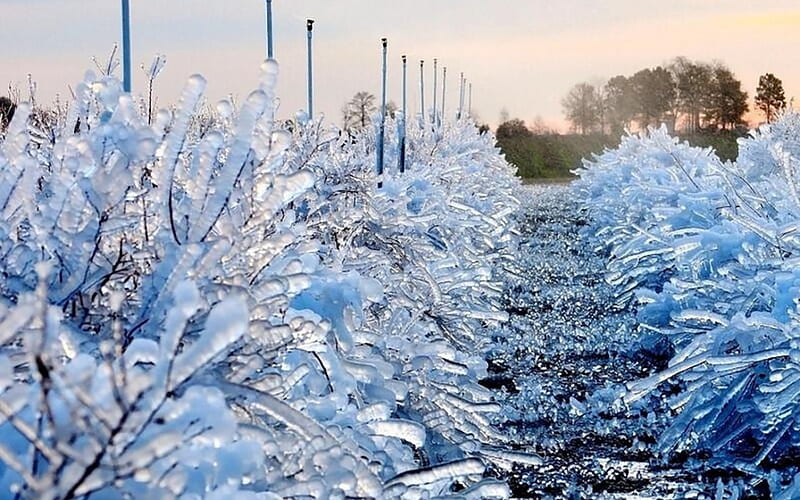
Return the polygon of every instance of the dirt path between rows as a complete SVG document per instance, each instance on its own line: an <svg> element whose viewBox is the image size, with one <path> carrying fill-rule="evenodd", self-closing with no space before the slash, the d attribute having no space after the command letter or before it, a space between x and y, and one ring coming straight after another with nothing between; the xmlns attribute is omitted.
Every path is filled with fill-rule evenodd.
<svg viewBox="0 0 800 500"><path fill-rule="evenodd" d="M521 280L509 290L507 308L511 315L510 324L498 338L499 348L490 355L490 377L483 383L497 390L506 406L504 427L521 449L534 452L545 460L542 466L515 470L508 479L516 498L624 498L628 499L713 498L714 478L693 472L701 464L686 457L673 457L671 464L658 459L653 449L670 413L665 409L647 410L664 404L654 398L631 412L616 403L626 381L634 380L664 366L669 357L667 346L641 340L633 311L615 304L615 296L604 280L606 258L598 250L599 242L580 233L587 223L568 185L531 186L532 196L525 222Z"/></svg>

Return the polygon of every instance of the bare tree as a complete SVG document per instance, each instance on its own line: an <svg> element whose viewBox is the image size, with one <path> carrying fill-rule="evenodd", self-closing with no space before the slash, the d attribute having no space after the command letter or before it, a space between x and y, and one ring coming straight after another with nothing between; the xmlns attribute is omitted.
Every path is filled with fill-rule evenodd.
<svg viewBox="0 0 800 500"><path fill-rule="evenodd" d="M535 135L548 135L553 133L553 129L547 124L541 115L536 115L532 123L529 128Z"/></svg>
<svg viewBox="0 0 800 500"><path fill-rule="evenodd" d="M685 114L685 127L688 132L695 132L701 128L703 118L707 116L713 77L713 71L711 66L704 63L692 61L684 57L676 57L668 68L676 82L677 96L677 109Z"/></svg>
<svg viewBox="0 0 800 500"><path fill-rule="evenodd" d="M503 107L500 112L499 119L500 124L507 122L511 119L510 114L507 108Z"/></svg>
<svg viewBox="0 0 800 500"><path fill-rule="evenodd" d="M563 99L562 104L566 119L571 122L573 129L583 135L591 132L600 124L599 111L598 94L594 86L585 82L575 85Z"/></svg>
<svg viewBox="0 0 800 500"><path fill-rule="evenodd" d="M608 97L605 86L602 81L598 84L594 85L595 89L595 96L597 115L597 119L600 133L605 134L607 129L607 125L609 125L609 114Z"/></svg>
<svg viewBox="0 0 800 500"><path fill-rule="evenodd" d="M388 101L386 105L386 116L388 117L395 118L395 116L399 108L398 108L397 104L393 101Z"/></svg>
<svg viewBox="0 0 800 500"><path fill-rule="evenodd" d="M619 135L629 128L635 113L636 105L636 100L633 94L630 80L622 75L618 75L608 80L604 87L604 103L606 118L611 134L615 135Z"/></svg>
<svg viewBox="0 0 800 500"><path fill-rule="evenodd" d="M344 121L344 130L355 129L363 129L369 121L371 115L377 111L375 100L375 96L365 91L361 91L356 93L350 101L345 104L342 110Z"/></svg>

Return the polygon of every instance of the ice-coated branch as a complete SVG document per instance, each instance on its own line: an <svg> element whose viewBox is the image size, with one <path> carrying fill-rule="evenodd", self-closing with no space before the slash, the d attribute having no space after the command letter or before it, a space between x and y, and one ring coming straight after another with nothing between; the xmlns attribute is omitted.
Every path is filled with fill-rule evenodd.
<svg viewBox="0 0 800 500"><path fill-rule="evenodd" d="M267 60L254 90L242 105L227 100L210 109L199 105L206 81L192 76L175 111L159 110L149 125L146 109L124 93L114 77L87 75L51 144L32 143L22 109L0 148L0 193L5 208L0 216L0 305L0 368L15 366L11 376L0 374L0 398L8 407L9 418L0 423L1 492L20 487L22 497L114 496L199 497L245 493L379 498L392 492L410 498L452 494L456 483L464 487L463 497L508 496L506 487L483 476L488 464L535 463L535 458L504 449L505 440L490 418L500 407L477 381L487 373L483 352L491 346L492 329L507 318L499 300L518 241L513 215L520 206L519 182L488 137L469 124L444 122L435 133L401 117L385 119L386 162L397 163L401 128L405 129L407 172L384 171L384 189L376 191L373 130L347 136L311 120L289 130L276 120L278 63ZM44 260L52 271L42 278L36 271Z"/></svg>

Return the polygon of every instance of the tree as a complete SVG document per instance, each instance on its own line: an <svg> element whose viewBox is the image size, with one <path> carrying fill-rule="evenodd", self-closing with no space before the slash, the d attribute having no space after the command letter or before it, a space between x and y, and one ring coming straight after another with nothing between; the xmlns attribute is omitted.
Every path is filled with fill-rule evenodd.
<svg viewBox="0 0 800 500"><path fill-rule="evenodd" d="M677 94L676 86L671 74L663 67L659 66L652 69L644 69L633 75L630 79L633 93L636 99L636 110L640 124L643 128L670 119L674 130L675 115L674 111Z"/></svg>
<svg viewBox="0 0 800 500"><path fill-rule="evenodd" d="M606 112L606 118L611 134L616 135L623 133L625 129L629 127L635 113L636 105L636 100L633 94L631 84L629 79L622 75L618 75L608 80L604 87L604 105Z"/></svg>
<svg viewBox="0 0 800 500"><path fill-rule="evenodd" d="M713 72L710 65L691 61L684 57L677 57L669 66L669 70L672 74L676 85L677 110L686 114L685 127L687 132L694 132L700 129L709 104L710 92L712 86Z"/></svg>
<svg viewBox="0 0 800 500"><path fill-rule="evenodd" d="M553 133L553 131L547 124L543 118L538 114L534 119L533 124L529 128L533 134L538 135L548 135Z"/></svg>
<svg viewBox="0 0 800 500"><path fill-rule="evenodd" d="M2 96L4 97L0 97L0 130L5 129L11 121L14 115L16 109L16 105L9 98Z"/></svg>
<svg viewBox="0 0 800 500"><path fill-rule="evenodd" d="M767 73L759 78L755 101L756 105L766 116L767 122L771 122L776 112L786 108L786 101L782 81L771 73Z"/></svg>
<svg viewBox="0 0 800 500"><path fill-rule="evenodd" d="M517 119L511 119L499 125L496 131L496 135L497 139L503 139L517 137L528 137L532 135L532 133L528 128L523 120Z"/></svg>
<svg viewBox="0 0 800 500"><path fill-rule="evenodd" d="M574 130L579 132L581 135L585 135L595 129L599 122L599 109L600 105L595 87L587 82L576 84L561 101L565 116L571 123Z"/></svg>
<svg viewBox="0 0 800 500"><path fill-rule="evenodd" d="M609 110L607 104L607 97L605 91L605 86L602 82L598 85L595 85L595 97L598 127L601 134L605 134L607 126Z"/></svg>
<svg viewBox="0 0 800 500"><path fill-rule="evenodd" d="M378 111L375 102L375 96L365 91L361 91L356 93L352 99L343 106L344 130L355 129L363 129L368 123L372 114Z"/></svg>
<svg viewBox="0 0 800 500"><path fill-rule="evenodd" d="M507 108L503 107L500 112L499 119L499 121L501 124L509 121L510 120L510 116L509 112Z"/></svg>
<svg viewBox="0 0 800 500"><path fill-rule="evenodd" d="M388 101L386 105L386 116L391 118L395 118L395 116L399 108L398 108L397 104L393 101Z"/></svg>
<svg viewBox="0 0 800 500"><path fill-rule="evenodd" d="M726 129L743 123L742 117L748 111L747 94L742 88L742 84L725 65L717 65L713 70L713 78L708 97L708 117L719 127Z"/></svg>

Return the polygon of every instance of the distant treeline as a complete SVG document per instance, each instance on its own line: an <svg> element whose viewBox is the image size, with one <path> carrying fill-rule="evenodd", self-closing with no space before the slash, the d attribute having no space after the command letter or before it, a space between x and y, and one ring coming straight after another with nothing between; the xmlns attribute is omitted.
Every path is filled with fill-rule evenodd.
<svg viewBox="0 0 800 500"><path fill-rule="evenodd" d="M498 144L509 162L517 167L519 177L534 179L565 179L573 176L571 171L581 166L584 158L590 159L592 155L602 153L604 149L618 146L620 137L596 133L583 135L575 134L534 133L526 128L521 130L517 122L514 127L508 127L507 123L498 127L497 136ZM702 131L678 135L681 139L700 147L713 147L722 160L734 160L738 155L737 139L745 133L739 130L714 131Z"/></svg>
<svg viewBox="0 0 800 500"><path fill-rule="evenodd" d="M518 167L520 176L527 178L566 178L572 176L571 171L581 166L582 159L618 146L620 137L628 130L640 130L665 123L673 134L695 146L712 147L722 160L735 160L738 155L737 139L747 133L748 127L743 117L749 109L748 96L731 70L720 62L707 63L679 57L664 65L643 69L629 76L618 75L600 84L585 82L573 86L562 101L565 116L572 127L572 134L556 134L540 122L528 127L523 120L509 118L505 110L496 132L497 141L508 161ZM770 72L760 76L754 103L769 123L787 105L782 81Z"/></svg>
<svg viewBox="0 0 800 500"><path fill-rule="evenodd" d="M666 123L672 132L694 133L705 130L730 130L746 126L743 118L749 109L748 95L732 71L721 62L706 63L679 57L664 65L642 69L629 76L618 75L597 86L585 81L572 87L562 101L565 118L571 123L573 131L584 135L592 133L619 135L626 129L646 127ZM755 106L771 121L777 112L787 106L782 81L770 72L759 77Z"/></svg>

